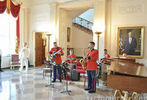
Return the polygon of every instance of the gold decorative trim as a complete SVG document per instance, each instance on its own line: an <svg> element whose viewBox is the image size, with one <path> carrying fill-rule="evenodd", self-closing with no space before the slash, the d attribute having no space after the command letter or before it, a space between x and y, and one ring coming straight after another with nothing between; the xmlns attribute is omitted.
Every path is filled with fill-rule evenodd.
<svg viewBox="0 0 147 100"><path fill-rule="evenodd" d="M7 13L10 14L10 0L7 0L6 6L7 10Z"/></svg>
<svg viewBox="0 0 147 100"><path fill-rule="evenodd" d="M114 96L115 100L139 100L139 94L136 92L131 92L118 90L115 90Z"/></svg>

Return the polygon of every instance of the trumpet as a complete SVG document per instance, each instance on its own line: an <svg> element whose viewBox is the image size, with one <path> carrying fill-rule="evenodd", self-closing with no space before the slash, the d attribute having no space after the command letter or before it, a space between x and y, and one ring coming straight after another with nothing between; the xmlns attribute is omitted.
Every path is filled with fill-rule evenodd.
<svg viewBox="0 0 147 100"><path fill-rule="evenodd" d="M82 65L82 67L85 71L86 67L86 59L82 58L84 59L80 59L80 61L79 61Z"/></svg>

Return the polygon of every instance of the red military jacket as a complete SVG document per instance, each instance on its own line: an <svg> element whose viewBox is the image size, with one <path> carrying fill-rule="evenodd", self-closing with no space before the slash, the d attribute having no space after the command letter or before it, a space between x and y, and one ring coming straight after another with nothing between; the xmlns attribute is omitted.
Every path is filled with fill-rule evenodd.
<svg viewBox="0 0 147 100"><path fill-rule="evenodd" d="M54 58L56 64L61 64L62 63L62 59L60 54L56 54L55 60ZM53 48L49 51L49 55L58 51L63 48L57 47L57 48ZM60 51L63 56L64 54L64 52L62 50Z"/></svg>
<svg viewBox="0 0 147 100"><path fill-rule="evenodd" d="M91 60L88 60L87 58L87 70L97 70L97 64L96 60L98 59L98 50L94 50L96 49L92 50L93 51L89 50L87 52L87 56L88 54L91 58Z"/></svg>
<svg viewBox="0 0 147 100"><path fill-rule="evenodd" d="M69 63L74 63L72 62L76 61L76 56L74 55L68 55L67 59L68 58L70 58L66 61ZM69 59L71 58L75 58L74 59L70 61Z"/></svg>
<svg viewBox="0 0 147 100"><path fill-rule="evenodd" d="M104 54L104 58L110 58L110 55L108 54Z"/></svg>
<svg viewBox="0 0 147 100"><path fill-rule="evenodd" d="M104 58L105 58L103 61L103 63L108 64L110 64L110 61L105 60L110 58L110 55L108 54L104 54Z"/></svg>

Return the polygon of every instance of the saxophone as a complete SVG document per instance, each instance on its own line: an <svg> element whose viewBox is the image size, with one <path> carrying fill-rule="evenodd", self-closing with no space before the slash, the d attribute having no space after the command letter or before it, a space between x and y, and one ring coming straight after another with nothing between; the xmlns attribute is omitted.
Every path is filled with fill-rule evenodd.
<svg viewBox="0 0 147 100"><path fill-rule="evenodd" d="M86 62L87 58L90 54L92 51L92 50L85 56L87 57L79 60L81 61L78 61L82 64L82 68L85 70L87 65ZM89 46L88 49L90 49Z"/></svg>
<svg viewBox="0 0 147 100"><path fill-rule="evenodd" d="M86 58L83 58L82 60L81 58L79 62L82 64L82 67L84 71L85 72L83 76L84 78L84 88L86 84L86 76L85 75L86 71L85 73L86 67Z"/></svg>
<svg viewBox="0 0 147 100"><path fill-rule="evenodd" d="M79 62L82 64L82 67L85 71L86 67L86 58L84 59L85 58L81 59L80 60Z"/></svg>

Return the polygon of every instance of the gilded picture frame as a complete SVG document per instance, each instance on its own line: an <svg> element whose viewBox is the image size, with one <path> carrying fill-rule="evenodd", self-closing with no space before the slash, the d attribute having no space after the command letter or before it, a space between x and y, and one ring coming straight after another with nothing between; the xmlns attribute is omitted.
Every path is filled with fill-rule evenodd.
<svg viewBox="0 0 147 100"><path fill-rule="evenodd" d="M118 33L117 48L117 53L119 57L121 57L125 55L127 55L127 57L136 58L143 58L144 52L144 26L136 26L132 27L118 27L118 31L117 35Z"/></svg>

